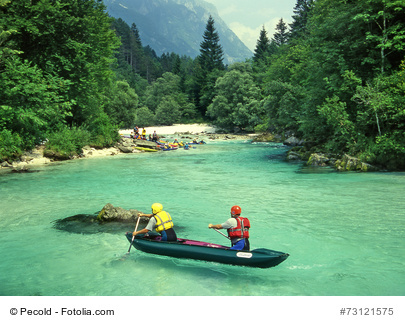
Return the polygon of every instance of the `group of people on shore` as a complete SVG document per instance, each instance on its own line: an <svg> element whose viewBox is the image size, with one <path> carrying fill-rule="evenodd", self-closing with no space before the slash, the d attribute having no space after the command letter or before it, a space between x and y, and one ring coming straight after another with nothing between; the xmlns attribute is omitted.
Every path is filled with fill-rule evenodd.
<svg viewBox="0 0 405 326"><path fill-rule="evenodd" d="M250 250L249 235L250 223L249 219L241 216L241 206L233 206L231 209L231 217L221 224L209 224L208 227L214 229L226 229L231 243L231 250ZM149 222L144 229L138 231L136 230L132 233L133 237L139 234L146 234L149 232L154 230L161 234L161 241L177 241L177 236L174 230L174 223L169 213L163 210L163 205L159 203L155 203L151 206L152 212L151 214L138 213L138 217L145 217L149 218Z"/></svg>
<svg viewBox="0 0 405 326"><path fill-rule="evenodd" d="M130 137L134 139L142 140L146 140L153 141L155 142L159 140L159 136L157 135L156 130L152 133L154 134L149 134L148 139L146 136L146 131L144 127L143 126L141 134L140 132L140 128L137 126L135 126L134 129L133 133L132 131Z"/></svg>

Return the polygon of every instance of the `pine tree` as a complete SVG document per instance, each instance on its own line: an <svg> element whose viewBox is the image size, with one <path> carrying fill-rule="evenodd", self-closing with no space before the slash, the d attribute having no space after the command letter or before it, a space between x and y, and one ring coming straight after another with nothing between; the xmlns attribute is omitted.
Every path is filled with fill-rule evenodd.
<svg viewBox="0 0 405 326"><path fill-rule="evenodd" d="M219 42L220 40L219 36L214 26L214 19L210 16L207 23L205 31L203 37L203 41L200 45L200 50L199 61L204 70L208 73L213 71L215 69L224 69L223 58L223 51L222 47Z"/></svg>
<svg viewBox="0 0 405 326"><path fill-rule="evenodd" d="M137 72L139 71L141 64L144 60L144 53L141 40L137 26L136 26L134 22L131 26L130 31L130 43L131 47L130 54L130 61L129 63L134 71Z"/></svg>
<svg viewBox="0 0 405 326"><path fill-rule="evenodd" d="M197 58L194 78L195 80L194 91L193 91L198 108L202 115L205 115L206 110L213 97L213 87L212 79L216 80L218 74L225 69L223 62L223 55L224 55L222 47L219 42L220 41L219 36L214 27L214 19L210 16L207 23L205 31L203 35L203 41L200 45L200 54Z"/></svg>
<svg viewBox="0 0 405 326"><path fill-rule="evenodd" d="M274 33L272 41L274 41L274 42L278 47L283 45L287 43L288 39L288 29L286 24L282 18L281 18L279 22L276 27L276 32Z"/></svg>
<svg viewBox="0 0 405 326"><path fill-rule="evenodd" d="M307 24L310 12L311 12L314 4L314 0L298 0L293 10L294 14L292 17L294 21L290 25L290 38L297 38L306 34L307 32Z"/></svg>
<svg viewBox="0 0 405 326"><path fill-rule="evenodd" d="M172 72L177 75L180 75L181 71L181 60L179 55L176 55L175 60L173 67Z"/></svg>
<svg viewBox="0 0 405 326"><path fill-rule="evenodd" d="M132 33L133 31L135 41L137 45L141 48L142 48L142 44L140 36L139 31L135 23L132 23L131 28Z"/></svg>
<svg viewBox="0 0 405 326"><path fill-rule="evenodd" d="M270 41L267 35L267 32L263 26L262 30L260 31L260 35L255 49L254 52L253 61L256 63L264 59L265 57L268 53L270 49Z"/></svg>

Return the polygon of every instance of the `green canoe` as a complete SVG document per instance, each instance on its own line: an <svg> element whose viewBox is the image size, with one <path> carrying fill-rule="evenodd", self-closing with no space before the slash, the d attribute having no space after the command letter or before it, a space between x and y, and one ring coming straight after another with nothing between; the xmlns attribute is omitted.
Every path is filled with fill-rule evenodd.
<svg viewBox="0 0 405 326"><path fill-rule="evenodd" d="M221 263L226 264L245 266L251 267L266 268L273 267L279 264L288 258L289 254L282 252L261 248L248 251L240 251L232 250L228 247L216 244L193 240L179 238L177 242L170 242L160 241L160 236L136 236L132 244L138 250L148 253L180 258L194 259ZM132 233L129 232L125 235L130 243L132 240Z"/></svg>

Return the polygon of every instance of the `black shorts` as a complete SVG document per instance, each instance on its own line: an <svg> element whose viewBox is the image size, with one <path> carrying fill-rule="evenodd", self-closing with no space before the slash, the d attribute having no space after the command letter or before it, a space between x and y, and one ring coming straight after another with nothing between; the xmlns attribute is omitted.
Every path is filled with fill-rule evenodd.
<svg viewBox="0 0 405 326"><path fill-rule="evenodd" d="M177 241L177 236L173 228L172 228L165 230L161 232L163 242L164 241Z"/></svg>

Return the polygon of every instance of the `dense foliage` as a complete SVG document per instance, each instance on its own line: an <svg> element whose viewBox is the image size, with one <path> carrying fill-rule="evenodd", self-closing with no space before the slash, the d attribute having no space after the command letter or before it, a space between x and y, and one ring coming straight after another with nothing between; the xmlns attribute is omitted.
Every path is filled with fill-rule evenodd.
<svg viewBox="0 0 405 326"><path fill-rule="evenodd" d="M367 162L391 169L405 169L405 20L405 3L400 0L372 0L356 1L334 0L297 0L290 26L281 18L272 37L262 27L252 59L226 67L223 63L223 52L213 18L209 17L200 45L200 55L195 59L169 52L158 57L152 48L143 45L136 25L108 17L100 0L22 0L18 1L0 0L0 161L16 159L26 150L48 139L48 150L71 156L79 153L84 145L103 147L113 144L118 138L117 128L203 121L210 121L228 131L270 131L284 136L293 135L305 140L307 150L356 155Z"/></svg>
<svg viewBox="0 0 405 326"><path fill-rule="evenodd" d="M269 43L263 35L259 40L253 63L255 79L262 91L263 122L267 129L286 135L292 133L305 140L310 149L330 152L338 154L347 153L358 156L367 162L391 169L405 169L405 97L404 78L405 22L403 18L405 11L405 3L401 1L374 0L366 1L320 0L315 1L298 0L286 43L280 44L280 35L285 35L285 29L281 20L274 38ZM267 46L267 55L263 55L263 41ZM278 48L274 53L273 42Z"/></svg>
<svg viewBox="0 0 405 326"><path fill-rule="evenodd" d="M99 146L106 146L117 140L117 128L113 127L109 119L102 122L111 135L100 135L95 131L101 128L96 125L105 114L103 108L106 102L105 94L114 85L114 75L111 69L114 50L119 44L119 40L111 29L111 20L104 11L104 5L99 1L94 0L82 1L69 0L57 1L46 0L34 1L29 0L13 1L1 0L0 7L1 44L0 61L0 82L2 86L0 93L0 131L3 139L8 139L7 151L2 151L0 159L14 158L11 148L18 149L17 153L24 149L29 149L53 135L47 146L52 146L51 141L58 132L66 136L66 129L85 128L90 132L90 141ZM80 146L72 146L76 149L73 154L80 154ZM71 147L67 138L66 146ZM84 144L83 140L74 143Z"/></svg>

